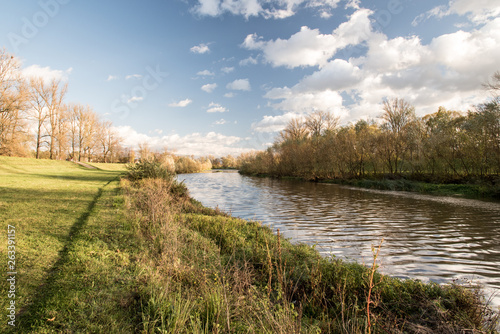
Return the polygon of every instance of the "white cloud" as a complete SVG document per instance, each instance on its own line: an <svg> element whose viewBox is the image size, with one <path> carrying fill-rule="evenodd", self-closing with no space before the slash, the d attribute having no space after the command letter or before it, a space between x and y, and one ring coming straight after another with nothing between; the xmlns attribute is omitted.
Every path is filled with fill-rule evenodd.
<svg viewBox="0 0 500 334"><path fill-rule="evenodd" d="M127 104L128 102L129 104L135 102L142 101L144 98L143 97L133 96L127 100Z"/></svg>
<svg viewBox="0 0 500 334"><path fill-rule="evenodd" d="M310 75L303 78L297 86L299 90L321 91L326 90L346 90L351 88L363 80L361 73L362 72L360 68L342 59L336 59L331 61L319 70Z"/></svg>
<svg viewBox="0 0 500 334"><path fill-rule="evenodd" d="M227 121L223 119L221 119L216 121L212 124L217 125L222 125L227 123Z"/></svg>
<svg viewBox="0 0 500 334"><path fill-rule="evenodd" d="M118 78L118 76L110 75L109 75L107 79L107 81L117 80Z"/></svg>
<svg viewBox="0 0 500 334"><path fill-rule="evenodd" d="M42 67L36 64L27 67L21 70L21 75L26 78L30 78L41 77L45 82L49 82L53 80L60 81L67 81L69 75L74 69L70 68L65 71L61 70L54 70L49 67Z"/></svg>
<svg viewBox="0 0 500 334"><path fill-rule="evenodd" d="M345 8L349 8L360 9L360 4L361 0L348 0L345 6Z"/></svg>
<svg viewBox="0 0 500 334"><path fill-rule="evenodd" d="M282 115L273 116L265 115L262 120L251 125L252 130L258 132L277 132L282 130L285 128L289 121L300 116L301 115L296 113L288 112Z"/></svg>
<svg viewBox="0 0 500 334"><path fill-rule="evenodd" d="M156 134L161 135L163 132L163 130L159 129L154 129L154 130L147 132L150 134Z"/></svg>
<svg viewBox="0 0 500 334"><path fill-rule="evenodd" d="M434 17L441 18L455 14L461 16L466 16L472 22L476 24L480 24L488 22L491 19L500 16L500 5L498 0L478 0L474 1L466 0L450 0L447 6L445 5L438 6L424 13L417 16L412 23L413 27L428 19Z"/></svg>
<svg viewBox="0 0 500 334"><path fill-rule="evenodd" d="M202 54L206 53L210 51L208 44L205 44L203 43L196 46L191 47L190 50L191 52L195 53Z"/></svg>
<svg viewBox="0 0 500 334"><path fill-rule="evenodd" d="M241 66L254 65L258 63L258 61L257 59L250 56L250 57L247 58L240 61L239 64Z"/></svg>
<svg viewBox="0 0 500 334"><path fill-rule="evenodd" d="M224 67L220 70L223 72L227 74L232 72L234 71L234 67Z"/></svg>
<svg viewBox="0 0 500 334"><path fill-rule="evenodd" d="M280 88L274 89L268 92L265 97L272 100L278 100L280 101L272 104L273 108L285 111L293 112L299 114L309 113L318 110L331 112L337 116L345 116L345 111L343 105L342 106L343 100L339 92L328 89L320 90L322 91L306 90L302 90L296 86L291 89L289 88Z"/></svg>
<svg viewBox="0 0 500 334"><path fill-rule="evenodd" d="M174 102L169 104L170 107L185 107L191 103L194 102L190 99L186 99L178 102Z"/></svg>
<svg viewBox="0 0 500 334"><path fill-rule="evenodd" d="M210 84L206 84L201 87L202 90L208 93L210 93L214 91L216 89L217 85L216 83L212 83Z"/></svg>
<svg viewBox="0 0 500 334"><path fill-rule="evenodd" d="M342 121L351 121L378 117L382 112L381 103L384 98L401 97L413 104L420 115L436 112L439 106L464 111L486 99L488 93L483 91L481 85L497 70L500 57L500 18L496 18L471 31L458 31L436 37L426 44L417 36L389 38L381 33L371 33L371 38L363 42L367 49L366 54L357 58L329 60L316 71L304 77L292 87L276 87L269 89L265 96L273 108L282 112L301 114L316 110L329 110L342 117ZM274 129L268 125L278 116L268 116L253 127L260 129Z"/></svg>
<svg viewBox="0 0 500 334"><path fill-rule="evenodd" d="M228 110L224 107L221 105L217 103L211 102L207 110L208 113L221 112L227 112Z"/></svg>
<svg viewBox="0 0 500 334"><path fill-rule="evenodd" d="M175 134L159 136L160 133L156 132L158 135L152 136L138 132L130 126L119 126L113 128L124 141L124 146L138 149L138 145L142 143L148 143L152 150L156 150L160 151L167 147L179 155L187 155L204 156L208 154L212 154L218 156L223 156L229 154L238 154L250 150L235 145L242 143L242 138L234 136L227 136L216 132L200 133L193 133L182 136Z"/></svg>
<svg viewBox="0 0 500 334"><path fill-rule="evenodd" d="M208 70L202 70L204 71L199 71L197 74L197 75L202 76L212 76L216 75L212 72Z"/></svg>
<svg viewBox="0 0 500 334"><path fill-rule="evenodd" d="M238 79L226 85L226 88L232 90L250 91L251 89L251 87L248 79Z"/></svg>
<svg viewBox="0 0 500 334"><path fill-rule="evenodd" d="M127 80L134 79L141 79L142 77L142 75L138 74L133 74L132 75L128 75L124 78Z"/></svg>
<svg viewBox="0 0 500 334"><path fill-rule="evenodd" d="M198 4L191 9L196 13L205 16L219 16L228 13L235 15L240 15L246 18L259 15L265 18L282 19L295 15L298 9L308 7L318 8L320 11L335 8L340 0L198 0Z"/></svg>
<svg viewBox="0 0 500 334"><path fill-rule="evenodd" d="M301 27L300 31L293 35L288 40L278 39L269 41L265 41L254 33L247 36L242 44L242 46L250 50L262 50L265 61L275 66L284 66L291 68L302 66L323 66L339 50L351 45L356 45L371 38L374 34L371 28L371 23L369 17L373 11L366 9L360 9L353 13L348 21L343 23L330 34L321 34L318 29L311 29L306 26Z"/></svg>

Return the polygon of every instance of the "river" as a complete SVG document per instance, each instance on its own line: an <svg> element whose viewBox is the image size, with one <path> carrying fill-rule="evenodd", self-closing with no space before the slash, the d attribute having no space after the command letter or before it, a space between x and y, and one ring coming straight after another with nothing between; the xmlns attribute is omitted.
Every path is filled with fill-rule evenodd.
<svg viewBox="0 0 500 334"><path fill-rule="evenodd" d="M206 206L220 209L240 218L259 221L284 235L292 241L315 245L316 249L325 256L335 256L346 260L369 264L373 263L372 248L377 246L383 241L378 261L381 272L401 278L413 278L440 283L447 283L457 279L459 283L472 282L484 285L487 296L493 298L493 305L500 305L500 203L449 197L439 197L413 193L371 190L328 184L243 176L234 171L212 172L207 173L185 174L177 176L187 185L190 195Z"/></svg>

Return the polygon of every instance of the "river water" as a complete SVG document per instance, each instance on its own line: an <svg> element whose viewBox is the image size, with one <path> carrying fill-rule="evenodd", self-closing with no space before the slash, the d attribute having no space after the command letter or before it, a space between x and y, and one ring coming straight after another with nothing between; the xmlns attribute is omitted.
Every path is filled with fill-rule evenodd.
<svg viewBox="0 0 500 334"><path fill-rule="evenodd" d="M368 190L337 185L243 176L234 171L212 172L207 173L185 174L178 176L187 186L192 197L209 207L216 207L235 216L261 222L294 241L314 245L319 252L326 256L334 256L371 265L373 261L372 246L378 246L383 238L378 262L383 273L402 278L414 278L441 283L447 283L457 279L461 283L468 281L484 285L487 296L493 298L493 305L500 305L500 203L445 197L428 196L414 193Z"/></svg>

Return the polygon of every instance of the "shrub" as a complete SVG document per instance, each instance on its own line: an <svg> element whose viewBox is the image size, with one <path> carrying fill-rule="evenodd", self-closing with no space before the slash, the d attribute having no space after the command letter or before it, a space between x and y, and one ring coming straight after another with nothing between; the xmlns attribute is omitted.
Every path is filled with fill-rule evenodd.
<svg viewBox="0 0 500 334"><path fill-rule="evenodd" d="M173 179L174 174L170 172L167 166L161 164L160 162L156 161L143 160L139 162L134 164L128 164L126 167L128 171L127 176L130 180L134 181L142 179L151 178L159 178L164 179L169 181Z"/></svg>

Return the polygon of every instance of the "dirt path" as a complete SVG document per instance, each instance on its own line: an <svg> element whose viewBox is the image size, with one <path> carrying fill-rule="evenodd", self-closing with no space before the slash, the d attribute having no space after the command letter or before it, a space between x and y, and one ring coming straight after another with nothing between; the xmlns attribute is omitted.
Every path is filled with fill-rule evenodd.
<svg viewBox="0 0 500 334"><path fill-rule="evenodd" d="M97 167L81 162L74 162L77 164L82 166L86 168L93 169L97 169Z"/></svg>

